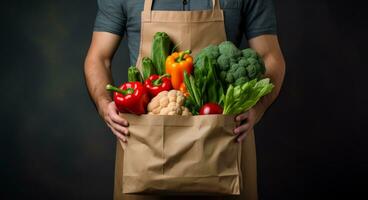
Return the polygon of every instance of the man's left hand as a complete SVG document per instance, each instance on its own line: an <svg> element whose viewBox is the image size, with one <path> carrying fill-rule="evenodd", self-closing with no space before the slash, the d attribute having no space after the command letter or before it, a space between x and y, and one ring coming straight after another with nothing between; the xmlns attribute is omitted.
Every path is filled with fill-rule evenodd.
<svg viewBox="0 0 368 200"><path fill-rule="evenodd" d="M242 142L246 137L249 132L252 131L252 130L254 126L262 114L261 112L257 111L257 109L253 108L248 111L244 113L237 115L235 119L235 120L241 124L234 129L234 134L237 135L237 142Z"/></svg>

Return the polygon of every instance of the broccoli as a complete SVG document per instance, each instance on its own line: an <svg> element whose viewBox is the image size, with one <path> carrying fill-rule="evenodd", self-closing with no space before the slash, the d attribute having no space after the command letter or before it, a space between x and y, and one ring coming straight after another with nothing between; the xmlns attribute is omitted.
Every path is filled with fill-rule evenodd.
<svg viewBox="0 0 368 200"><path fill-rule="evenodd" d="M229 69L230 65L230 58L225 55L221 55L217 58L217 62L219 67L222 71L227 71Z"/></svg>
<svg viewBox="0 0 368 200"><path fill-rule="evenodd" d="M257 54L253 49L249 48L242 50L242 53L243 57L248 58L252 58L257 59Z"/></svg>
<svg viewBox="0 0 368 200"><path fill-rule="evenodd" d="M230 64L231 66L238 63L238 59L237 59L233 57L231 58L230 59Z"/></svg>
<svg viewBox="0 0 368 200"><path fill-rule="evenodd" d="M246 77L247 75L246 69L243 67L238 67L234 73L233 74L234 78L237 79L241 78L242 77Z"/></svg>
<svg viewBox="0 0 368 200"><path fill-rule="evenodd" d="M258 63L258 60L254 58L248 58L247 60L249 63L254 65L254 64Z"/></svg>
<svg viewBox="0 0 368 200"><path fill-rule="evenodd" d="M225 81L230 84L234 82L234 80L233 73L229 72L228 72L226 76L226 77Z"/></svg>
<svg viewBox="0 0 368 200"><path fill-rule="evenodd" d="M220 49L216 46L214 45L210 45L205 48L201 50L195 58L195 62L200 59L205 57L206 56L210 58L211 59L215 59L220 55L219 50Z"/></svg>
<svg viewBox="0 0 368 200"><path fill-rule="evenodd" d="M200 51L196 57L195 56L194 62L196 66L203 66L204 62L203 64L204 57L206 57L210 58L213 64L217 64L217 56L218 58L220 54L219 52L219 48L215 45L210 45Z"/></svg>
<svg viewBox="0 0 368 200"><path fill-rule="evenodd" d="M232 66L231 64L230 70L229 68L228 72L235 73L238 68L240 67L239 64L233 64Z"/></svg>
<svg viewBox="0 0 368 200"><path fill-rule="evenodd" d="M234 57L236 58L241 56L241 52L233 43L229 41L224 41L226 42L222 42L218 47L219 51L220 54L229 56L230 57Z"/></svg>
<svg viewBox="0 0 368 200"><path fill-rule="evenodd" d="M235 86L242 85L250 80L246 77L240 77L240 78L236 80L234 84Z"/></svg>
<svg viewBox="0 0 368 200"><path fill-rule="evenodd" d="M261 57L257 53L257 52L250 48L239 50L233 43L229 41L224 41L219 46L211 45L201 50L195 58L194 61L195 66L201 68L204 64L204 58L207 56L212 62L216 68L217 74L216 76L219 77L222 82L228 84L242 85L252 79L259 78L265 73L265 68L264 63ZM202 75L195 70L194 71L195 76L200 76Z"/></svg>
<svg viewBox="0 0 368 200"><path fill-rule="evenodd" d="M247 59L246 60L243 56L242 59L240 59L238 63L241 67L245 67L249 65L250 64Z"/></svg>
<svg viewBox="0 0 368 200"><path fill-rule="evenodd" d="M259 63L255 63L257 64L254 64L256 68L257 72L257 73L261 73L261 65Z"/></svg>
<svg viewBox="0 0 368 200"><path fill-rule="evenodd" d="M256 66L252 64L251 64L246 67L246 68L249 79L252 79L257 78L258 72Z"/></svg>

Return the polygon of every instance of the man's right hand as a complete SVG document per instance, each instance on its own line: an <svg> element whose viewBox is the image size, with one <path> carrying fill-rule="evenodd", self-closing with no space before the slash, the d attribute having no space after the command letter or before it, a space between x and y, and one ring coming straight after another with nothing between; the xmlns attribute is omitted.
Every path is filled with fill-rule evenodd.
<svg viewBox="0 0 368 200"><path fill-rule="evenodd" d="M119 115L119 111L113 101L112 101L103 106L105 107L101 109L102 111L101 115L108 127L110 127L111 131L121 140L126 143L127 141L127 137L129 136L129 132L127 126L128 128L129 124L127 120L123 118Z"/></svg>

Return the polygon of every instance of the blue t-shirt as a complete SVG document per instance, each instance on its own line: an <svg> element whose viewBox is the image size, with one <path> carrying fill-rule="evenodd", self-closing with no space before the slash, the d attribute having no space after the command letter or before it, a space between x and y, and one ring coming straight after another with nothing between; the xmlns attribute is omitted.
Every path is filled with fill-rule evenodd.
<svg viewBox="0 0 368 200"><path fill-rule="evenodd" d="M220 0L221 7L224 11L225 28L227 39L239 46L243 35L249 40L250 38L265 34L276 34L276 20L273 2L272 0ZM122 36L127 36L131 63L135 63L138 55L140 42L141 15L144 5L144 0L98 0L98 11L94 27L94 31L103 32L108 32ZM175 10L179 11L186 10L205 10L212 9L212 0L153 0L153 10Z"/></svg>

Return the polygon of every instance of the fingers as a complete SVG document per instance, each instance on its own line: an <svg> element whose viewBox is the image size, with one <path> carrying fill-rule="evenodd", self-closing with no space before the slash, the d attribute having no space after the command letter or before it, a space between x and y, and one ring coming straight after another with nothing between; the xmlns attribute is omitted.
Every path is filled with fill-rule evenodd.
<svg viewBox="0 0 368 200"><path fill-rule="evenodd" d="M114 128L114 130L119 132L119 133L123 135L128 136L129 134L128 128L123 126L119 124L114 122L111 118L109 118L107 119L108 125L112 128Z"/></svg>
<svg viewBox="0 0 368 200"><path fill-rule="evenodd" d="M109 113L109 115L112 121L115 123L119 124L119 125L127 127L129 125L127 121L127 120L124 119L118 115L117 114Z"/></svg>
<svg viewBox="0 0 368 200"><path fill-rule="evenodd" d="M240 134L248 131L250 127L250 125L251 124L247 123L245 124L244 124L234 129L234 133L235 135L239 135Z"/></svg>
<svg viewBox="0 0 368 200"><path fill-rule="evenodd" d="M115 123L110 123L111 126L117 131L121 134L125 135L126 136L130 135L129 134L129 132L127 128Z"/></svg>
<svg viewBox="0 0 368 200"><path fill-rule="evenodd" d="M115 135L121 140L126 143L127 141L127 136L129 136L129 132L127 126L129 126L129 125L128 121L123 118L119 116L119 112L114 102L111 102L107 107L107 112L105 112L104 118L107 125L110 128L114 135Z"/></svg>
<svg viewBox="0 0 368 200"><path fill-rule="evenodd" d="M245 113L240 114L236 116L236 121L241 122L245 120L249 117L249 112L245 112Z"/></svg>
<svg viewBox="0 0 368 200"><path fill-rule="evenodd" d="M251 129L252 131L253 125L252 120L250 115L249 112L244 112L246 113L239 114L236 118L235 120L239 122L244 122L246 119L246 123L243 123L239 125L239 126L234 129L234 134L237 135L237 142L241 142L246 138L247 134Z"/></svg>
<svg viewBox="0 0 368 200"><path fill-rule="evenodd" d="M247 134L251 129L252 127L250 123L246 123L246 124L240 126L235 129L234 130L234 134L239 136L236 139L238 143L239 141L239 143L245 139L247 135Z"/></svg>
<svg viewBox="0 0 368 200"><path fill-rule="evenodd" d="M108 114L111 120L115 123L119 124L123 126L127 126L129 125L127 120L126 120L119 116L117 111L113 108L109 110Z"/></svg>
<svg viewBox="0 0 368 200"><path fill-rule="evenodd" d="M119 132L120 131L115 130L113 126L112 128L112 126L108 124L108 125L113 133L115 135L121 140L126 143L127 141L127 137Z"/></svg>
<svg viewBox="0 0 368 200"><path fill-rule="evenodd" d="M238 144L239 143L243 141L246 137L247 136L247 132L244 132L240 135L239 136L237 139Z"/></svg>

